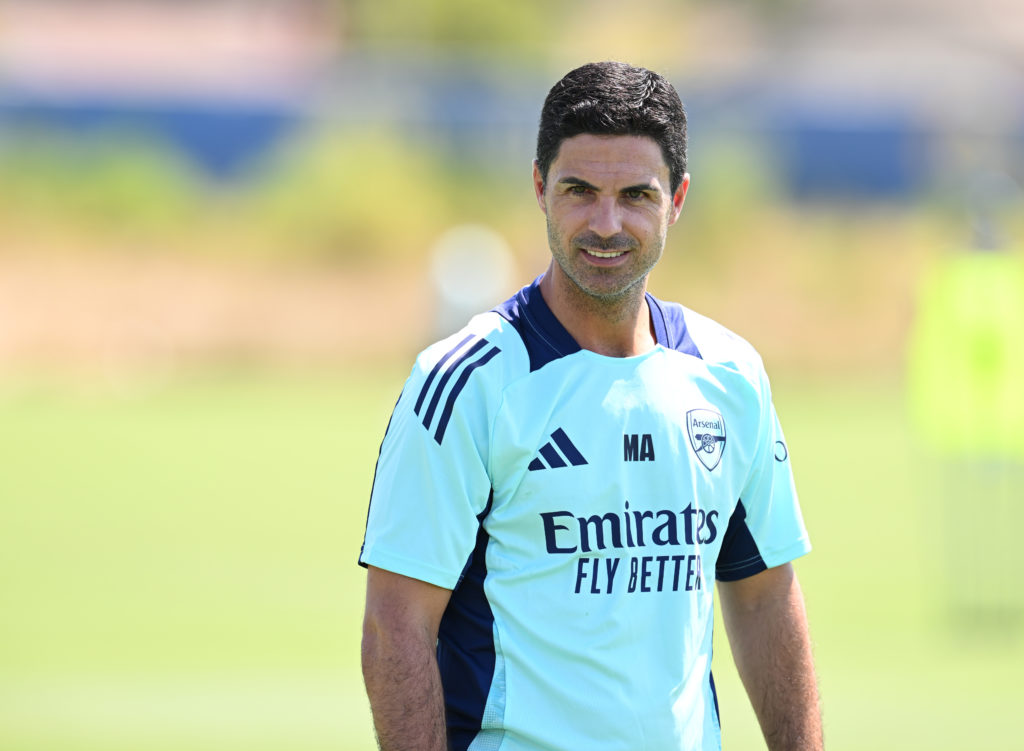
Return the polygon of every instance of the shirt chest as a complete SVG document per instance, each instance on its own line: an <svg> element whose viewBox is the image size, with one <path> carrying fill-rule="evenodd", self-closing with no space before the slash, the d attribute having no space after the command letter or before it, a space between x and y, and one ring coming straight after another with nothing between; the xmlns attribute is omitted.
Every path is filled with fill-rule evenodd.
<svg viewBox="0 0 1024 751"><path fill-rule="evenodd" d="M709 543L732 513L750 465L757 409L743 393L702 369L654 360L624 364L609 370L591 367L563 367L515 385L506 391L491 440L490 472L494 494L490 523L493 533L543 535L545 545L561 548L592 546L593 537L630 544ZM596 517L606 521L588 536L586 520Z"/></svg>

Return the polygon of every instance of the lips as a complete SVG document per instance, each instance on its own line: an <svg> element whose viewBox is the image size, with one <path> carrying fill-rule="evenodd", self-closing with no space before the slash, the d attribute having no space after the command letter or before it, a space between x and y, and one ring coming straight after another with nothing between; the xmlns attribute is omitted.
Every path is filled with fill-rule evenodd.
<svg viewBox="0 0 1024 751"><path fill-rule="evenodd" d="M573 245L576 251L584 255L588 263L598 266L606 266L611 267L620 265L626 261L625 256L638 249L638 243L626 233L621 233L608 237L603 236L591 231L586 231L573 238Z"/></svg>

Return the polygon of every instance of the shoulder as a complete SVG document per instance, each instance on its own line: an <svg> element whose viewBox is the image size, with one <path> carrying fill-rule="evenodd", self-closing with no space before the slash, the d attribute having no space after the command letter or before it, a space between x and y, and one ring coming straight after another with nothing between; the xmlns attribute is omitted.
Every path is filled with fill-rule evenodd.
<svg viewBox="0 0 1024 751"><path fill-rule="evenodd" d="M445 438L455 433L470 437L481 446L489 434L489 426L497 413L506 385L528 370L528 360L518 337L507 322L495 313L485 313L474 317L459 331L425 348L417 357L403 389L387 433L403 433L408 429L417 434L416 423L421 424L439 446L451 443Z"/></svg>
<svg viewBox="0 0 1024 751"><path fill-rule="evenodd" d="M529 370L529 362L520 337L511 324L495 312L486 312L473 317L462 329L428 346L417 357L410 380L410 385L419 386L422 393L418 399L428 399L431 393L458 389L457 394L472 385L470 391L485 394L498 394L504 385Z"/></svg>
<svg viewBox="0 0 1024 751"><path fill-rule="evenodd" d="M468 362L495 362L496 370L512 375L518 370L528 366L522 341L512 324L493 310L475 316L461 329L442 339L433 343L420 352L416 359L417 369L430 371L440 365Z"/></svg>
<svg viewBox="0 0 1024 751"><path fill-rule="evenodd" d="M667 344L669 348L700 358L710 368L720 368L733 371L756 384L764 378L764 365L761 357L755 348L745 339L712 319L678 303L655 300L664 318Z"/></svg>

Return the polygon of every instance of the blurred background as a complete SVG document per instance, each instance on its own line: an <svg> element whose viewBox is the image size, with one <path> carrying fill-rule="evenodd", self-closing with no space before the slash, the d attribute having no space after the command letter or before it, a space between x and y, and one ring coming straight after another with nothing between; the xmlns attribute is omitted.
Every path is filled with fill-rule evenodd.
<svg viewBox="0 0 1024 751"><path fill-rule="evenodd" d="M533 200L530 169L540 105L549 87L568 70L590 60L619 59L661 71L677 86L690 116L691 193L650 289L717 319L750 340L765 356L816 552L796 564L810 608L830 749L1020 749L1020 672L1024 665L1024 572L1015 539L1024 521L1024 271L1024 9L1017 0L766 0L480 3L469 0L92 0L0 0L0 748L13 750L373 749L372 729L357 662L365 574L356 564L377 447L414 355L473 305L489 308L542 271L548 258L544 222ZM723 642L716 659L726 749L764 748ZM454 277L450 258L486 248L485 283ZM466 301L464 291L480 287L491 299Z"/></svg>

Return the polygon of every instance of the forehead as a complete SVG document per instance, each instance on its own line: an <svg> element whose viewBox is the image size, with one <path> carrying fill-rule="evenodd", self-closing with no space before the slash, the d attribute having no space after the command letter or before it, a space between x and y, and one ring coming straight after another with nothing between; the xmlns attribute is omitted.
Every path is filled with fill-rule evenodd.
<svg viewBox="0 0 1024 751"><path fill-rule="evenodd" d="M669 168L665 162L659 145L652 139L646 136L581 134L566 139L560 144L558 155L549 168L548 181L555 181L570 176L586 180L597 185L603 182L634 184L655 181L666 187L669 181Z"/></svg>

